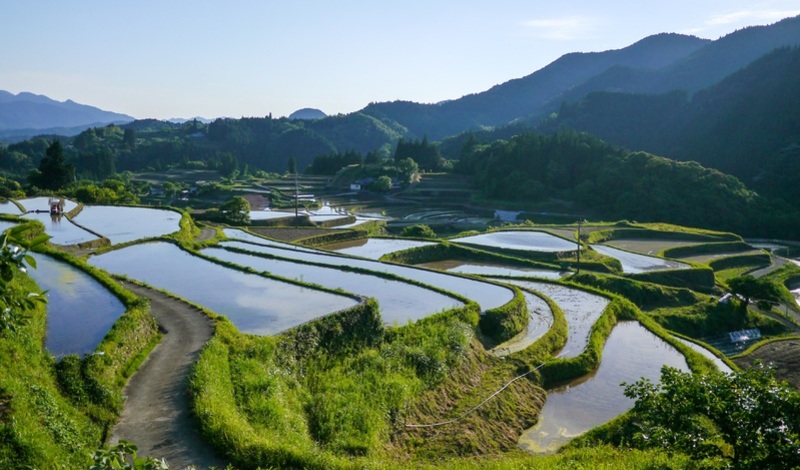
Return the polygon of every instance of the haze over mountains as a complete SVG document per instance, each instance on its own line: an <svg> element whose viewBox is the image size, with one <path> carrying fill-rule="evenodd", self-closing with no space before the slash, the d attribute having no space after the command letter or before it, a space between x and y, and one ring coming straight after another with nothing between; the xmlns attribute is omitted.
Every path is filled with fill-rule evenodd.
<svg viewBox="0 0 800 470"><path fill-rule="evenodd" d="M497 128L511 124L532 128L566 105L577 103L596 92L657 94L675 91L682 93L684 102L690 102L694 93L716 84L754 61L780 47L800 45L800 17L792 17L771 25L745 28L713 41L685 35L664 33L645 38L623 49L600 52L567 54L530 75L503 83L483 92L436 104L425 104L403 101L372 103L361 110L350 114L325 117L324 113L299 110L295 118L311 118L300 133L296 127L287 128L299 163L307 162L321 152L367 151L390 148L398 138L440 140L467 131ZM43 133L60 133L52 129L130 121L132 117L70 102L60 103L44 97L23 93L16 96L0 91L0 131L7 136L13 129L36 129ZM675 149L661 144L655 146L640 139L615 141L619 133L598 131L613 143L629 145L635 150L646 144L668 156ZM546 121L544 129L563 128L585 122L576 116L577 108L571 107L571 120ZM749 83L750 90L774 85L773 81ZM612 127L614 123L595 122L594 126L606 125ZM286 141L276 136L263 141ZM600 103L600 99L594 96L589 102ZM781 75L782 71L774 68L771 73ZM643 128L643 134L658 132ZM277 166L264 163L263 167Z"/></svg>
<svg viewBox="0 0 800 470"><path fill-rule="evenodd" d="M112 123L121 124L133 121L133 117L123 114L107 111L91 106L77 103L71 100L60 102L41 95L24 92L15 95L0 89L0 135L5 136L11 135L20 137L47 134L74 135L87 128L92 126Z"/></svg>

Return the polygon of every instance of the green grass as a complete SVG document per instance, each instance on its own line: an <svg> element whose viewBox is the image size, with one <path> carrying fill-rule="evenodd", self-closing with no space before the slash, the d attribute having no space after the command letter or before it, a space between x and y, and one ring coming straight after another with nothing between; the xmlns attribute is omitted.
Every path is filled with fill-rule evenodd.
<svg viewBox="0 0 800 470"><path fill-rule="evenodd" d="M0 468L59 468L63 465L68 468L79 468L87 466L90 453L100 444L103 429L62 395L56 382L53 359L42 347L46 330L44 304L31 313L31 322L15 336L0 335ZM36 289L35 284L25 276L16 276L13 287L20 292L29 292Z"/></svg>

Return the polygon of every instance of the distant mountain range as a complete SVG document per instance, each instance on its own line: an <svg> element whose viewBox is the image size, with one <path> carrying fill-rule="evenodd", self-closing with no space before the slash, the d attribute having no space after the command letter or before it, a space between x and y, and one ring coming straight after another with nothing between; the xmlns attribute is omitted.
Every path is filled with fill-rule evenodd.
<svg viewBox="0 0 800 470"><path fill-rule="evenodd" d="M24 92L15 95L0 89L0 137L12 137L23 138L41 134L74 135L90 127L104 125L111 123L121 124L135 120L132 116L102 110L92 106L77 103L71 100L60 102L41 95Z"/></svg>
<svg viewBox="0 0 800 470"><path fill-rule="evenodd" d="M285 170L287 154L293 155L302 169L317 156L349 151L391 153L399 139L440 141L443 156L456 159L467 138L488 142L531 130L550 131L569 128L597 134L611 143L681 159L692 159L733 174L749 184L775 176L777 168L792 164L800 144L800 133L792 101L798 88L792 48L800 45L800 15L768 26L746 27L714 41L678 34L655 34L622 49L602 52L567 54L530 75L500 84L486 91L435 104L423 104L406 101L373 103L352 114L329 116L313 108L300 109L287 118L219 119L212 123L196 118L204 127L189 126L193 149L205 144L196 133L202 131L215 146L213 151L225 150L252 167L276 171ZM131 117L68 101L63 103L28 93L12 94L0 91L0 139L9 140L8 135L74 134L87 127L132 121ZM159 127L164 121L142 120L124 126L138 132ZM164 132L178 132L175 127L165 126Z"/></svg>

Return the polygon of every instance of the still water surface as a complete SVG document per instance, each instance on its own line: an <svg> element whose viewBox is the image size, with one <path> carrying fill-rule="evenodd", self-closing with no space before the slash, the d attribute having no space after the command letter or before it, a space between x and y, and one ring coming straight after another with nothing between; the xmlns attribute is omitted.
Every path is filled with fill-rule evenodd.
<svg viewBox="0 0 800 470"><path fill-rule="evenodd" d="M278 247L259 245L233 241L222 242L220 246L228 246L248 251L266 254L291 260L295 260L332 266L348 266L376 272L392 274L402 278L412 280L458 294L473 300L479 304L483 310L493 309L504 305L513 299L513 291L506 287L480 281L433 271L363 259L352 258L331 254L318 253L301 249L289 249Z"/></svg>
<svg viewBox="0 0 800 470"><path fill-rule="evenodd" d="M675 261L633 253L602 245L592 245L592 249L604 255L618 259L622 265L623 272L632 274L641 273L652 271L679 269L687 269L691 267L690 265Z"/></svg>
<svg viewBox="0 0 800 470"><path fill-rule="evenodd" d="M42 254L31 253L37 263L37 269L27 269L28 273L41 289L47 291L47 321L45 346L51 354L57 357L70 354L84 355L93 352L117 319L124 313L125 307L113 294L91 276L72 266Z"/></svg>
<svg viewBox="0 0 800 470"><path fill-rule="evenodd" d="M689 370L684 358L676 349L644 328L637 322L626 321L620 323L613 329L606 342L601 363L596 372L548 392L548 396L537 425L525 431L520 438L519 445L525 450L536 453L553 452L573 438L597 426L605 423L633 407L633 401L623 395L622 382L632 383L644 376L657 384L660 379L660 369L664 364L685 371Z"/></svg>
<svg viewBox="0 0 800 470"><path fill-rule="evenodd" d="M570 358L580 355L586 347L592 327L611 301L601 296L589 293L575 288L550 283L507 279L502 281L541 293L553 300L561 309L566 317L568 328L568 335L566 344L562 350L561 357Z"/></svg>
<svg viewBox="0 0 800 470"><path fill-rule="evenodd" d="M274 334L337 311L355 306L358 302L351 298L324 292L270 279L221 266L192 255L169 243L155 242L127 247L89 258L90 264L115 274L124 275L170 292L228 317L242 332L265 335Z"/></svg>
<svg viewBox="0 0 800 470"><path fill-rule="evenodd" d="M383 322L390 325L396 324L403 325L446 309L462 306L462 302L434 291L401 281L387 279L372 275L338 270L334 268L311 265L276 259L231 252L220 248L209 248L202 251L206 255L242 266L250 267L260 272L266 271L276 276L285 277L319 285L333 289L340 288L347 292L374 298L379 302Z"/></svg>
<svg viewBox="0 0 800 470"><path fill-rule="evenodd" d="M452 239L453 242L507 249L544 252L556 252L575 251L577 247L576 243L567 240L548 233L536 231L502 231Z"/></svg>

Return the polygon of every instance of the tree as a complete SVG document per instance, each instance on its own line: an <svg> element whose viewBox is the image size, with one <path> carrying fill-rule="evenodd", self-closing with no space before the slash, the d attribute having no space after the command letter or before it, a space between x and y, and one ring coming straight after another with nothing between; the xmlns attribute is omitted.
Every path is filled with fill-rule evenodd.
<svg viewBox="0 0 800 470"><path fill-rule="evenodd" d="M220 210L223 220L228 223L240 225L248 224L250 221L250 214L251 208L249 203L243 196L234 196L233 198L221 206Z"/></svg>
<svg viewBox="0 0 800 470"><path fill-rule="evenodd" d="M380 192L387 192L391 189L392 185L392 181L390 177L386 175L378 177L376 181L372 183L371 187L373 191Z"/></svg>
<svg viewBox="0 0 800 470"><path fill-rule="evenodd" d="M664 366L660 384L656 385L646 379L625 386L625 395L635 400L632 417L638 430L633 437L633 443L641 447L657 447L684 452L695 458L729 458L734 468L798 468L800 461L800 394L784 382L778 382L770 370L758 367L728 374L695 375ZM733 456L726 449L732 450Z"/></svg>
<svg viewBox="0 0 800 470"><path fill-rule="evenodd" d="M746 314L748 305L751 301L755 301L760 308L768 309L780 302L782 296L779 287L771 281L761 278L756 278L750 275L743 275L728 281L728 285L733 293L738 296L741 300L740 304L742 313Z"/></svg>
<svg viewBox="0 0 800 470"><path fill-rule="evenodd" d="M297 165L296 160L294 156L293 156L289 158L288 163L288 172L291 174L296 174L297 172Z"/></svg>
<svg viewBox="0 0 800 470"><path fill-rule="evenodd" d="M39 173L35 174L33 183L37 186L44 189L57 190L63 188L73 181L75 171L74 166L65 160L63 148L60 141L56 140L47 148L45 156L41 161L38 168Z"/></svg>
<svg viewBox="0 0 800 470"><path fill-rule="evenodd" d="M418 164L414 160L410 158L406 158L398 161L396 164L398 175L403 183L404 184L409 184L415 181L418 176L419 168Z"/></svg>

